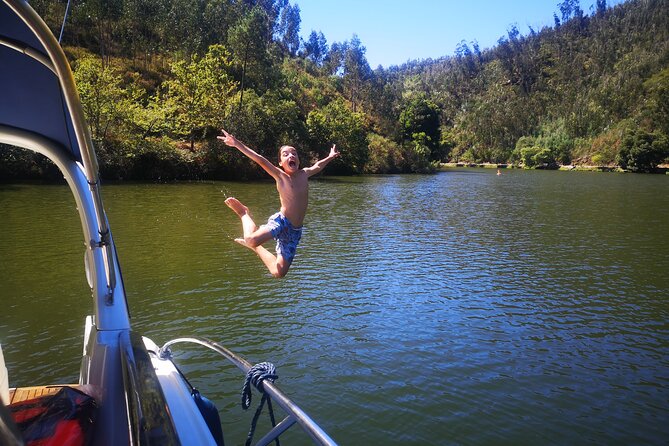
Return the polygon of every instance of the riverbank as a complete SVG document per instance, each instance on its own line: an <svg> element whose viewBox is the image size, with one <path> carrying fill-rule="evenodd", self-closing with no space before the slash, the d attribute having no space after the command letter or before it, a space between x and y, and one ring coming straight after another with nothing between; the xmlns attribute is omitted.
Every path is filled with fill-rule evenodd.
<svg viewBox="0 0 669 446"><path fill-rule="evenodd" d="M523 169L524 166L506 163L440 163L440 170L444 170L454 168L461 168L465 167L474 168L497 169ZM554 170L571 171L581 171L604 172L614 172L625 173L627 171L617 166L605 166L583 165L562 165ZM657 167L652 173L665 174L669 175L669 164L665 164Z"/></svg>

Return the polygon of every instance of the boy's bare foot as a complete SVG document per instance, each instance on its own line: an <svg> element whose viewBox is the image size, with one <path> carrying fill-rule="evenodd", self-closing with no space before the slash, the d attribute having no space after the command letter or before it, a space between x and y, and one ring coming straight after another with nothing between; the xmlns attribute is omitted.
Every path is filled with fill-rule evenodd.
<svg viewBox="0 0 669 446"><path fill-rule="evenodd" d="M225 200L225 204L233 210L240 218L249 213L248 207L244 205L237 199L233 197L230 197Z"/></svg>

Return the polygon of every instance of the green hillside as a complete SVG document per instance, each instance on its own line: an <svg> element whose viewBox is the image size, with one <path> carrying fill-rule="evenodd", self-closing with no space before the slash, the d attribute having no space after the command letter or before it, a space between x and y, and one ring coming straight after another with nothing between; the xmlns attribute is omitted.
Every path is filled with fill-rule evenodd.
<svg viewBox="0 0 669 446"><path fill-rule="evenodd" d="M236 1L228 0L84 0L74 2L64 28L62 43L71 63L98 153L103 178L151 180L256 178L261 174L254 165L216 141L217 129L224 128L273 160L277 148L286 142L296 146L306 161L324 156L333 142L342 149L342 156L328 167L328 174L430 172L442 162L510 163L526 167L554 168L572 164L618 166L631 171L651 171L669 155L669 0L631 0L611 8L602 0L590 14L584 13L577 0L566 0L556 6L555 25L522 35L513 26L494 48L481 50L476 42L462 42L453 55L372 70L366 60L364 44L354 35L349 41L329 43L322 33L313 31L307 41L299 39L300 7L285 0ZM3 178L29 178L39 173L53 174L52 168L34 155L11 150L0 152L0 173ZM60 33L66 2L37 0L30 2L56 34Z"/></svg>

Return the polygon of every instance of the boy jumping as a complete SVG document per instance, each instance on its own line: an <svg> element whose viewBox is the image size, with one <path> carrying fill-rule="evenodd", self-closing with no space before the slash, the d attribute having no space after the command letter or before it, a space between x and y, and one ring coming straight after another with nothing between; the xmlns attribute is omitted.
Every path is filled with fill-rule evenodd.
<svg viewBox="0 0 669 446"><path fill-rule="evenodd" d="M294 147L284 145L279 150L279 168L222 129L223 135L217 137L227 145L236 148L258 164L275 179L281 203L280 211L270 217L266 225L256 226L248 208L235 198L231 197L224 201L241 219L244 237L234 240L254 251L260 258L274 277L280 278L286 275L295 255L296 249L302 234L302 226L308 203L308 178L318 173L331 161L339 155L334 144L328 156L318 161L310 167L300 169L298 153ZM261 245L273 238L277 241L275 256Z"/></svg>

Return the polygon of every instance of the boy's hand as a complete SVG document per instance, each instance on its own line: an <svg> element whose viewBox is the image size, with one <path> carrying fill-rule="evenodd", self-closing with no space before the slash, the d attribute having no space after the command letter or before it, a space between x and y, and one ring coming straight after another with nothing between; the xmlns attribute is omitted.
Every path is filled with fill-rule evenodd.
<svg viewBox="0 0 669 446"><path fill-rule="evenodd" d="M338 157L340 154L340 153L336 148L336 144L333 144L333 145L330 151L329 157L334 158Z"/></svg>
<svg viewBox="0 0 669 446"><path fill-rule="evenodd" d="M218 135L217 138L218 139L222 140L225 144L232 147L236 147L237 142L236 138L232 135L228 133L223 129L221 129L223 135Z"/></svg>

